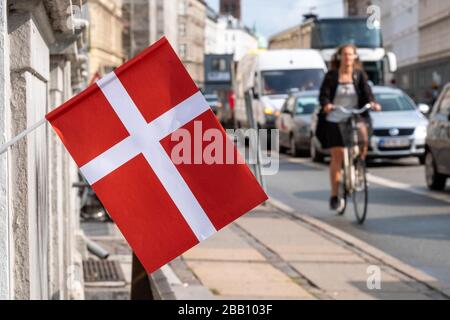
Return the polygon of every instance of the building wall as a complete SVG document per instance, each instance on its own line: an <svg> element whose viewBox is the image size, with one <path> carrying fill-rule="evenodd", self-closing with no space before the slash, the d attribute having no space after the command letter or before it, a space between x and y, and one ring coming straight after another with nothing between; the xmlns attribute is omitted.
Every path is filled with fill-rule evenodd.
<svg viewBox="0 0 450 320"><path fill-rule="evenodd" d="M202 86L204 81L204 69L203 64L205 48L206 10L206 3L202 0L174 0L170 1L158 0L124 0L125 21L128 26L124 33L125 45L125 51L128 52L127 56L132 57L163 36L165 36L178 54L184 65L198 86Z"/></svg>
<svg viewBox="0 0 450 320"><path fill-rule="evenodd" d="M147 47L150 43L150 4L148 0L123 0L122 15L125 24L123 34L123 40L124 54L126 55L126 59L130 59Z"/></svg>
<svg viewBox="0 0 450 320"><path fill-rule="evenodd" d="M381 8L381 23L384 45L387 50L396 53L399 68L416 63L419 57L419 7L418 9L419 0L374 0L373 3Z"/></svg>
<svg viewBox="0 0 450 320"><path fill-rule="evenodd" d="M287 30L272 36L269 40L269 49L287 49L300 48L303 39L302 36L302 29L300 24Z"/></svg>
<svg viewBox="0 0 450 320"><path fill-rule="evenodd" d="M167 37L172 46L176 49L178 41L178 15L179 5L178 0L167 1L161 0L123 0L123 19L125 24L123 37L125 53L128 59L136 55L150 45L158 40L163 36Z"/></svg>
<svg viewBox="0 0 450 320"><path fill-rule="evenodd" d="M419 4L420 51L420 61L422 62L444 58L450 58L450 14L450 1L444 1L422 0Z"/></svg>
<svg viewBox="0 0 450 320"><path fill-rule="evenodd" d="M373 1L367 0L344 0L344 14L347 16L366 16L367 14L367 8L371 5Z"/></svg>
<svg viewBox="0 0 450 320"><path fill-rule="evenodd" d="M8 299L10 296L10 273L11 275L9 250L10 242L10 227L9 222L8 199L9 190L8 181L8 158L6 153L0 156L0 256L3 259L0 259L0 300ZM1 0L0 5L0 144L5 143L9 132L8 112L9 108L9 42L7 20L7 7L5 2Z"/></svg>
<svg viewBox="0 0 450 320"><path fill-rule="evenodd" d="M75 244L81 235L77 223L79 219L78 200L73 187L75 166L48 125L42 125L10 148L0 159L0 177L2 185L0 191L0 253L2 257L0 265L0 297L4 299L60 299L83 298L82 267L79 249ZM53 108L71 96L73 82L71 64L81 66L80 53L73 39L73 28L67 26L66 8L72 3L68 1L17 0L8 2L8 12L1 6L0 28L8 27L8 32L1 32L1 38L0 63L0 90L5 90L0 105L0 131L4 139L10 139L40 120Z"/></svg>
<svg viewBox="0 0 450 320"><path fill-rule="evenodd" d="M180 4L178 14L178 24L179 28L184 28L186 32L178 33L178 53L183 63L192 77L199 87L202 87L204 83L204 67L205 37L206 13L206 5L204 1L200 0L179 0Z"/></svg>
<svg viewBox="0 0 450 320"><path fill-rule="evenodd" d="M154 42L160 39L164 34L171 44L175 49L175 51L178 46L178 0L169 1L165 0L161 0L164 2L164 28L162 33L158 34L157 38L153 39L153 43ZM202 11L201 15L203 18L206 14Z"/></svg>
<svg viewBox="0 0 450 320"><path fill-rule="evenodd" d="M220 14L223 15L231 15L235 18L239 20L241 20L241 1L239 0L220 0Z"/></svg>
<svg viewBox="0 0 450 320"><path fill-rule="evenodd" d="M158 0L148 0L150 8L150 44L155 42L163 36L165 36L174 48L177 48L178 38L178 10L179 0L170 1Z"/></svg>
<svg viewBox="0 0 450 320"><path fill-rule="evenodd" d="M207 11L205 25L205 54L214 54L218 53L218 41L217 39L219 35L218 22L218 15L214 12L212 8L207 7Z"/></svg>
<svg viewBox="0 0 450 320"><path fill-rule="evenodd" d="M48 182L45 175L48 167L45 127L41 127L27 137L16 144L11 150L11 161L10 172L12 209L11 213L12 231L12 243L14 255L14 293L16 298L22 299L43 297L48 295L47 280L47 271L42 269L47 263L47 256L43 248L48 236L46 227L48 218ZM48 42L39 31L39 27L35 22L32 12L18 12L9 16L10 20L11 72L11 85L13 89L11 97L11 136L15 136L44 117L48 110L47 99L47 84L49 80L49 53ZM22 50L28 47L29 51ZM36 15L42 14L37 11Z"/></svg>
<svg viewBox="0 0 450 320"><path fill-rule="evenodd" d="M448 30L450 30L450 17L448 13L450 9L450 4L446 1L420 0L373 0L374 4L380 6L382 13L381 25L386 49L395 53L398 60L399 68L395 76L397 84L417 101L432 104L437 91L446 83L450 81L450 36Z"/></svg>
<svg viewBox="0 0 450 320"><path fill-rule="evenodd" d="M255 35L251 34L249 30L242 25L241 22L230 16L221 16L218 21L217 54L234 54L234 60L239 61L247 53L258 48L258 40Z"/></svg>
<svg viewBox="0 0 450 320"><path fill-rule="evenodd" d="M87 5L90 23L89 38L89 76L91 79L96 72L102 75L111 71L116 67L120 66L124 61L124 56L122 40L123 31L122 12L122 0L89 0Z"/></svg>
<svg viewBox="0 0 450 320"><path fill-rule="evenodd" d="M312 29L311 24L303 23L276 34L269 38L269 49L307 49L311 47L311 35Z"/></svg>

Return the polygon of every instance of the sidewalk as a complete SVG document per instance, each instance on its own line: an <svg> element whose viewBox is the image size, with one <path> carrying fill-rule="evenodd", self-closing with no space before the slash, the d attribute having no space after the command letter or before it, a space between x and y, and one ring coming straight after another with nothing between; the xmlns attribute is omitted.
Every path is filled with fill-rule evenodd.
<svg viewBox="0 0 450 320"><path fill-rule="evenodd" d="M255 299L444 299L449 297L441 293L449 288L433 288L439 286L435 280L360 241L342 233L311 218L302 219L293 214L268 205L259 207L243 217L208 240L202 243L171 263L162 270L152 274L160 282L167 275L170 294L160 298L177 299L236 299L240 300ZM369 276L368 270L369 266L377 266L381 272L381 290L369 290L367 283Z"/></svg>
<svg viewBox="0 0 450 320"><path fill-rule="evenodd" d="M114 271L109 264L94 272L90 272L95 281L87 281L86 277L88 277L86 268L84 268L85 286L85 300L130 300L131 283L132 253L130 248L120 232L114 223L100 222L82 222L81 226L87 238L93 241L109 252L109 257L105 260L100 260L91 253L85 253L84 262L88 261L104 263L114 263Z"/></svg>

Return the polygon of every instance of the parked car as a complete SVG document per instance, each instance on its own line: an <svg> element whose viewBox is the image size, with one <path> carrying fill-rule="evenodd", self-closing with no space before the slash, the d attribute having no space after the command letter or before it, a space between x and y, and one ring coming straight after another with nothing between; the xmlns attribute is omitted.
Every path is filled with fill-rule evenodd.
<svg viewBox="0 0 450 320"><path fill-rule="evenodd" d="M426 182L429 188L433 190L442 190L445 188L447 179L450 175L450 83L442 91L441 95L438 97L429 117L430 121L427 132L425 166L426 170Z"/></svg>
<svg viewBox="0 0 450 320"><path fill-rule="evenodd" d="M370 112L373 124L373 134L370 141L368 158L394 158L417 157L422 165L425 163L425 143L427 131L428 120L421 111L428 109L423 105L419 106L414 103L412 99L401 90L389 87L377 86L373 86L373 91L376 101L382 105L382 112ZM317 138L313 137L311 141L310 153L313 160L318 162L323 161L324 157L330 153L326 150L323 150ZM312 125L312 132L315 131L317 120L317 113L313 116Z"/></svg>
<svg viewBox="0 0 450 320"><path fill-rule="evenodd" d="M318 91L306 91L302 92L294 92L289 95L281 109L280 113L276 121L276 128L279 129L280 139L280 151L290 150L291 155L295 156L305 155L309 154L311 134L311 119L314 112L319 105L318 98Z"/></svg>

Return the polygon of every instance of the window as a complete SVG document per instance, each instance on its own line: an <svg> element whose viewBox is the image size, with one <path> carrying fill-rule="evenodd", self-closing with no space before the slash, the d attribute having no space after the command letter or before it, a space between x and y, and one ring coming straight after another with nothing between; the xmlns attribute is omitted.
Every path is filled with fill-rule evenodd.
<svg viewBox="0 0 450 320"><path fill-rule="evenodd" d="M408 111L412 111L416 109L416 108L411 99L404 94L388 93L384 93L382 94L375 94L375 99L382 107L383 112L391 112Z"/></svg>
<svg viewBox="0 0 450 320"><path fill-rule="evenodd" d="M311 47L315 49L324 49L335 48L345 43L350 43L363 48L377 48L382 47L381 29L368 29L366 18L356 19L328 19L320 20L314 24L312 35L312 43Z"/></svg>
<svg viewBox="0 0 450 320"><path fill-rule="evenodd" d="M186 58L187 50L187 45L185 44L180 44L179 50L179 54L182 59Z"/></svg>
<svg viewBox="0 0 450 320"><path fill-rule="evenodd" d="M321 69L307 69L303 70L290 70L268 71L262 72L263 88L263 95L271 95L284 94L288 93L290 89L299 89L300 91L317 90L320 88L324 75L324 71Z"/></svg>
<svg viewBox="0 0 450 320"><path fill-rule="evenodd" d="M212 71L226 71L226 65L227 67L226 60L222 58L212 59L211 67Z"/></svg>
<svg viewBox="0 0 450 320"><path fill-rule="evenodd" d="M186 15L187 11L187 5L186 0L180 0L179 3L179 14L182 15Z"/></svg>
<svg viewBox="0 0 450 320"><path fill-rule="evenodd" d="M179 26L179 35L183 37L186 36L186 24L184 23L180 23Z"/></svg>
<svg viewBox="0 0 450 320"><path fill-rule="evenodd" d="M410 89L410 79L411 75L409 74L403 74L401 77L402 85L404 89Z"/></svg>
<svg viewBox="0 0 450 320"><path fill-rule="evenodd" d="M301 115L308 115L313 114L315 110L318 106L319 104L318 97L316 96L302 96L298 98L297 103L296 110L296 114Z"/></svg>

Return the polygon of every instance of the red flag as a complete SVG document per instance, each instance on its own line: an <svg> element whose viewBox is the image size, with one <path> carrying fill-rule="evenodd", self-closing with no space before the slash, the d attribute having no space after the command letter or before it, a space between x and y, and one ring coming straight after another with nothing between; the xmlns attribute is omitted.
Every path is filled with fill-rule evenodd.
<svg viewBox="0 0 450 320"><path fill-rule="evenodd" d="M231 164L226 164L226 158L231 154L222 154L225 163L206 164L197 158L206 152L212 142L226 144L228 137L165 37L137 56L97 82L46 116L82 172L148 272L152 272L208 237L267 199L265 194L246 165L235 161ZM194 162L174 163L171 156L181 141L182 132L191 134L192 139L184 143L192 146ZM220 133L218 141L213 141L212 136L195 144L196 139L208 136L211 128ZM233 144L230 150L235 159L240 156ZM179 140L173 139L172 135L177 135ZM183 151L182 156L189 158Z"/></svg>

